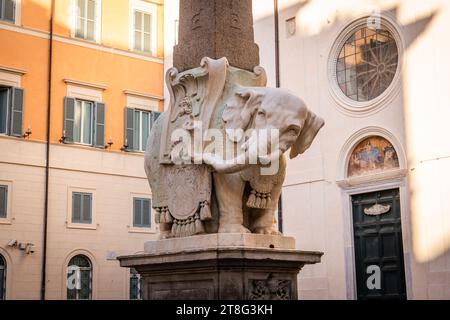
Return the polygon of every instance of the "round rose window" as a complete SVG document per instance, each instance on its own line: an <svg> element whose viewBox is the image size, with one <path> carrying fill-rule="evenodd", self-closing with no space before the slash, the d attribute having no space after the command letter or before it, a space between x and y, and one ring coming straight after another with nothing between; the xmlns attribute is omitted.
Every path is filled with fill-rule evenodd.
<svg viewBox="0 0 450 320"><path fill-rule="evenodd" d="M391 33L387 30L382 28L377 30L363 27L352 34L347 40L341 49L337 62L336 68L338 85L344 94L349 98L355 101L362 102L366 102L376 98L382 94L391 84L396 74L398 66L398 50L396 42Z"/></svg>

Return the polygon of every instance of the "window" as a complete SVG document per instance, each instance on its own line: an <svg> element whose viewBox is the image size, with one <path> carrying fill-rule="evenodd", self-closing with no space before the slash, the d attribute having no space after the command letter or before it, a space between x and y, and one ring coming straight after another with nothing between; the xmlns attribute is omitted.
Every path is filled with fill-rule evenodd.
<svg viewBox="0 0 450 320"><path fill-rule="evenodd" d="M93 196L89 193L73 192L72 197L72 223L81 224L92 224L92 202Z"/></svg>
<svg viewBox="0 0 450 320"><path fill-rule="evenodd" d="M130 300L142 300L143 298L143 293L142 295L143 289L143 282L140 276L137 271L133 268L130 271L130 282L129 286L130 290L129 295Z"/></svg>
<svg viewBox="0 0 450 320"><path fill-rule="evenodd" d="M77 255L71 259L68 265L67 274L67 300L92 300L92 265L90 261L86 256L82 255Z"/></svg>
<svg viewBox="0 0 450 320"><path fill-rule="evenodd" d="M134 13L134 49L138 51L142 51L148 53L152 53L152 16L150 13L146 13L141 11L135 10Z"/></svg>
<svg viewBox="0 0 450 320"><path fill-rule="evenodd" d="M86 145L90 145L101 148L105 148L105 107L104 103L88 101L66 97L64 107L64 130L63 135L65 143L73 143Z"/></svg>
<svg viewBox="0 0 450 320"><path fill-rule="evenodd" d="M15 5L16 5L14 0L0 0L0 20L8 21L14 23L15 21Z"/></svg>
<svg viewBox="0 0 450 320"><path fill-rule="evenodd" d="M79 38L92 41L96 41L99 27L98 25L99 19L99 5L98 0L75 0L75 29L74 36Z"/></svg>
<svg viewBox="0 0 450 320"><path fill-rule="evenodd" d="M151 226L151 200L149 199L135 198L133 200L133 226L137 228L150 228Z"/></svg>
<svg viewBox="0 0 450 320"><path fill-rule="evenodd" d="M22 135L23 110L24 98L24 90L19 88L9 87L0 87L0 134L4 134L21 137Z"/></svg>
<svg viewBox="0 0 450 320"><path fill-rule="evenodd" d="M391 85L396 74L399 61L397 44L392 34L385 28L377 29L373 29L366 27L362 27L351 33L340 51L336 67L337 82L342 92L349 98L355 101L362 102L370 101L378 97L385 92L387 88Z"/></svg>
<svg viewBox="0 0 450 320"><path fill-rule="evenodd" d="M0 255L0 300L5 300L6 296L6 261L2 255Z"/></svg>
<svg viewBox="0 0 450 320"><path fill-rule="evenodd" d="M8 187L3 185L0 185L0 219L6 219L7 217L7 205L8 195Z"/></svg>
<svg viewBox="0 0 450 320"><path fill-rule="evenodd" d="M141 110L138 109L126 108L125 120L126 124L125 137L125 145L128 150L144 152L146 149L147 142L152 126L156 121L159 117L161 113Z"/></svg>

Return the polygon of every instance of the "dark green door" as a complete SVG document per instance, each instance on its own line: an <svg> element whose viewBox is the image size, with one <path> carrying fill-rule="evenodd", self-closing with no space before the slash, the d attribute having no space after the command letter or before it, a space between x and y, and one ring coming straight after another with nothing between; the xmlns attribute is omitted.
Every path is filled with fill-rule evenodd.
<svg viewBox="0 0 450 320"><path fill-rule="evenodd" d="M407 299L406 292L401 225L400 198L399 189L357 195L352 197L356 269L357 285L357 294L358 300L384 299Z"/></svg>

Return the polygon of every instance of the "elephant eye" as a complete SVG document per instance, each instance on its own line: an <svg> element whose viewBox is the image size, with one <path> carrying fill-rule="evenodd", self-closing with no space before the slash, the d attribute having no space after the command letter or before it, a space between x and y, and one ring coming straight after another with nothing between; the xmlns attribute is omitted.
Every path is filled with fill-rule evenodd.
<svg viewBox="0 0 450 320"><path fill-rule="evenodd" d="M259 110L257 114L257 115L261 116L265 116L266 114L266 112L262 110Z"/></svg>

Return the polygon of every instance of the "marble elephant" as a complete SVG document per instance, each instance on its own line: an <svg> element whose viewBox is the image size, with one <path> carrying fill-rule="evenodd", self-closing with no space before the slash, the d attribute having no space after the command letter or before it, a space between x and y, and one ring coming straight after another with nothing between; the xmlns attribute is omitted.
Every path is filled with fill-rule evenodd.
<svg viewBox="0 0 450 320"><path fill-rule="evenodd" d="M324 121L309 110L301 99L284 90L262 87L243 87L237 86L226 100L225 106L219 116L221 124L220 128L224 133L224 138L236 145L240 152L230 158L226 158L220 155L201 154L204 163L210 167L213 177L214 192L213 196L216 202L212 209L217 211L217 225L215 230L221 233L241 233L278 234L275 225L275 215L286 171L286 162L284 154L289 150L291 159L305 152L311 145L319 131L325 125ZM157 161L160 149L159 139L163 120L166 115L162 114L153 128L149 139L145 161L145 167L152 189L165 187L154 183L165 179L155 179L155 175L161 174L161 165ZM259 150L258 146L252 146L256 141L251 138L244 139L235 135L236 130L243 132L253 131L257 132L263 129L277 129L279 133L279 143L274 147L266 145L268 153L264 159L259 158L256 164L250 160L252 150ZM161 238L171 237L171 225L167 223L160 223ZM278 170L270 174L264 174L262 169L269 167L268 161L278 161Z"/></svg>

